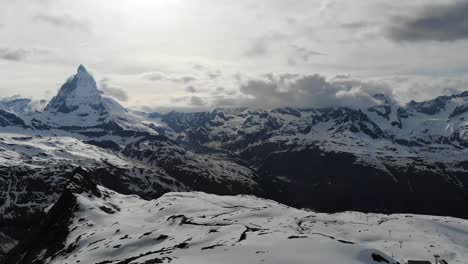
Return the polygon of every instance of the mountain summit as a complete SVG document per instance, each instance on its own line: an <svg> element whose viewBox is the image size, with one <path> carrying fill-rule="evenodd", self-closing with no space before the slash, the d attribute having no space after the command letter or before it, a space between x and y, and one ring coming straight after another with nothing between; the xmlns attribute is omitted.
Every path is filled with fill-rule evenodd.
<svg viewBox="0 0 468 264"><path fill-rule="evenodd" d="M88 128L93 129L99 127L101 130L104 127L121 130L128 129L139 131L148 131L155 134L154 130L141 122L140 117L134 115L117 102L110 97L105 95L98 87L94 78L83 65L79 65L75 74L72 76L63 84L58 93L48 104L43 112L35 113L27 119L34 120L36 126L43 125L49 127L75 129Z"/></svg>
<svg viewBox="0 0 468 264"><path fill-rule="evenodd" d="M76 74L68 79L65 84L63 84L58 93L50 102L46 107L45 111L60 113L64 113L77 112L83 114L88 114L93 113L100 114L106 111L101 97L101 93L97 88L96 82L93 77L86 69L83 65L80 65L77 70Z"/></svg>
<svg viewBox="0 0 468 264"><path fill-rule="evenodd" d="M77 72L87 72L86 68L81 64L80 64L78 68Z"/></svg>

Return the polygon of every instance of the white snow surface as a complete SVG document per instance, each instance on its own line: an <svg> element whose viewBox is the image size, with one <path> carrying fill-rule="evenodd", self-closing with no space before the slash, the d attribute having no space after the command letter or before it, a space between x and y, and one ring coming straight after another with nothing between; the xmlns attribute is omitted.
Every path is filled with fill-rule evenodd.
<svg viewBox="0 0 468 264"><path fill-rule="evenodd" d="M146 201L134 195L127 196L99 187L105 198L98 198L85 193L77 196L79 210L75 214L71 225L66 247L71 245L76 248L67 255L48 260L48 263L96 263L103 261L107 263L118 263L125 260L132 264L141 263L231 263L348 263L385 263L374 260L372 256L381 256L391 263L404 263L409 259L432 260L435 253L450 263L465 263L468 258L468 221L456 218L401 214L389 215L348 212L333 214L318 213L291 208L273 201L249 196L219 196L198 192L168 193L156 200Z"/></svg>

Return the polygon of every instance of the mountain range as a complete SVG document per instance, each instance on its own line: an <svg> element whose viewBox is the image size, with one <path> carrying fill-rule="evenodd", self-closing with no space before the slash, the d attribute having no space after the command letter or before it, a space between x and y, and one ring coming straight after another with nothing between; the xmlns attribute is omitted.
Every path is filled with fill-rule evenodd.
<svg viewBox="0 0 468 264"><path fill-rule="evenodd" d="M91 199L88 204L101 210L110 217L117 211L131 211L132 203L142 206L136 214L140 214L155 201L162 201L162 217L172 217L163 210L190 200L195 204L213 203L218 199L220 204L209 204L214 208L211 219L216 219L216 213L225 214L229 206L244 206L252 211L251 204L264 204L273 218L282 207L256 198L242 198L243 205L234 204L235 198L217 198L221 195L247 194L270 199L291 206L332 213L350 210L377 213L411 213L468 218L468 133L468 92L440 97L424 102L411 102L403 106L382 94L375 94L375 106L363 108L355 107L254 109L250 108L219 108L212 111L191 113L177 112L162 113L135 111L126 108L99 90L92 75L81 64L74 76L70 77L51 101L38 104L28 99L5 99L0 102L0 240L0 256L10 250L19 241L23 241L6 258L18 260L19 256L27 256L21 264L50 258L62 261L67 257L88 260L111 261L74 249L84 237L101 241L111 233L110 222L101 223L106 231L94 230L72 208L82 208L81 212L87 212L85 199ZM50 217L66 218L52 229L59 233L49 248L32 241L52 227L45 225ZM201 247L236 244L232 237L238 227L227 226L210 243L200 242ZM176 238L166 250L171 251L185 247L203 235L194 231L190 238L181 236L180 230L167 237ZM389 262L396 261L380 252L359 250L352 254L373 260L373 253ZM176 217L173 224L195 222L208 216L193 215ZM269 227L267 232L288 234L294 237L310 236L287 229ZM83 174L93 182L88 184L82 180L70 187L76 177ZM166 222L144 228L147 232L172 224ZM136 236L136 230L123 226L114 228L128 231L127 237ZM71 230L76 230L76 244L66 242ZM261 232L245 223L243 233ZM196 193L179 197L176 193L198 191L214 194ZM123 245L113 241L99 247ZM298 218L305 216L305 211L294 211ZM171 212L187 210L190 215L189 208L174 208ZM212 226L225 226L217 220L212 222ZM119 263L138 263L125 260L119 257ZM135 241L124 246L133 249ZM37 236L27 238L34 229ZM68 189L67 203L62 202ZM43 222L41 227L34 226L35 222ZM87 186L85 191L72 191ZM264 226L263 217L257 225ZM99 221L92 218L95 227ZM331 215L327 221L335 221Z"/></svg>

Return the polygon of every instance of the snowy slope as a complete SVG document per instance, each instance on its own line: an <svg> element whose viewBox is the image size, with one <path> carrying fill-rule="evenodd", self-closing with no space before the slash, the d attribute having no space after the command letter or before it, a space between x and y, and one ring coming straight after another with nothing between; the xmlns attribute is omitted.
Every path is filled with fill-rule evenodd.
<svg viewBox="0 0 468 264"><path fill-rule="evenodd" d="M55 206L50 211L53 216L48 220L56 224L42 226L43 237L36 243L34 239L21 245L10 257L21 255L25 264L33 260L39 263L230 263L396 263L403 263L410 259L432 260L433 254L438 254L450 263L463 263L468 257L467 231L468 221L455 218L411 215L387 215L346 212L332 215L294 209L272 201L249 196L218 196L199 192L177 193L168 193L156 200L147 201L133 195L127 196L119 194L102 187L93 186L86 177L78 176L79 181L75 180Z"/></svg>

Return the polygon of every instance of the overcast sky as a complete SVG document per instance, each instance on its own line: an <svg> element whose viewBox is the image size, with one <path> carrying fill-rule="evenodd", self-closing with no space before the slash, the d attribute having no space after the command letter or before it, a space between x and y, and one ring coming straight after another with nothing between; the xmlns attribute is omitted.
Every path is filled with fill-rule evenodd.
<svg viewBox="0 0 468 264"><path fill-rule="evenodd" d="M39 99L50 99L66 79L75 72L79 64L84 64L97 80L99 88L126 106L145 106L157 109L202 109L220 106L239 106L272 107L286 105L305 107L364 104L370 102L374 93L384 93L403 103L411 99L420 100L468 89L468 1L456 0L270 0L82 0L78 1L42 0L0 0L0 97L19 95Z"/></svg>

